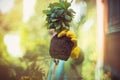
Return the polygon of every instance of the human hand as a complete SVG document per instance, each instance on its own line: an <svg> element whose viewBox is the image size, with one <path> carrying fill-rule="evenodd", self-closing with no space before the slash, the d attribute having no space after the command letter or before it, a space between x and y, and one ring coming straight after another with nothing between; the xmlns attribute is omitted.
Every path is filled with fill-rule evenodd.
<svg viewBox="0 0 120 80"><path fill-rule="evenodd" d="M71 58L76 59L79 57L80 53L80 49L77 44L77 40L76 36L72 31L68 30L64 30L60 32L57 37L59 38L63 36L65 36L71 39L71 40L74 44L73 49L72 47L71 56L70 54Z"/></svg>

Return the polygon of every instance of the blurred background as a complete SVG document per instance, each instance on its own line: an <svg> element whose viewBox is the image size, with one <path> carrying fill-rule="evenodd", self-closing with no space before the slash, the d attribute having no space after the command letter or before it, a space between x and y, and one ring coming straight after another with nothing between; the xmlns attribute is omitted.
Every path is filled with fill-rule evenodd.
<svg viewBox="0 0 120 80"><path fill-rule="evenodd" d="M50 62L51 58L49 54L49 46L51 38L50 37L49 31L45 25L46 21L45 22L46 15L43 14L43 10L47 9L47 8L50 3L60 1L58 0L0 0L0 79L9 80L44 80L46 79L48 70L50 66ZM110 80L111 73L108 72L104 73L103 68L103 63L104 43L105 38L104 35L106 29L104 27L104 23L107 19L103 14L104 9L106 9L106 3L104 6L103 4L105 0L68 0L69 2L73 1L71 7L76 13L74 18L71 24L73 30L76 34L77 35L80 48L83 50L85 58L82 68L82 73L84 80ZM108 67L107 70L109 69Z"/></svg>
<svg viewBox="0 0 120 80"><path fill-rule="evenodd" d="M46 4L46 1L44 0L4 0L0 0L0 79L9 80L25 80L23 79L21 78L26 78L28 80L27 78L32 77L32 80L44 80L46 76L48 68L49 68L50 57L48 51L49 53L49 47L50 37L48 33L48 31L45 25L45 16L42 11L48 7L49 3L54 1L56 0L48 0Z"/></svg>

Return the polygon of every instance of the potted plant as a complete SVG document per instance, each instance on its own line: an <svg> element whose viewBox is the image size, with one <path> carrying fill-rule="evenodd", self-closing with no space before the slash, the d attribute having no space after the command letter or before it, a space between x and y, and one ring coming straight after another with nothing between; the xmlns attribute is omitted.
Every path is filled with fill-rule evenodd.
<svg viewBox="0 0 120 80"><path fill-rule="evenodd" d="M50 48L49 52L51 57L54 58L61 59L66 61L69 57L73 48L74 44L71 40L70 37L66 37L65 35L61 37L58 37L58 36L62 31L66 32L64 31L69 31L70 29L70 22L71 22L75 12L72 9L68 8L72 5L66 1L62 0L58 1L60 2L51 3L48 7L48 9L43 11L46 15L47 27L49 29L53 29L55 30L57 34L51 39Z"/></svg>

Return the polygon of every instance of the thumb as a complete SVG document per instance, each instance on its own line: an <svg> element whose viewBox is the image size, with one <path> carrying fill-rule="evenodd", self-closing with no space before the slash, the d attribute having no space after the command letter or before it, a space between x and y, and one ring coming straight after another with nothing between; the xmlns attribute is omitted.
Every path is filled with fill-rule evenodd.
<svg viewBox="0 0 120 80"><path fill-rule="evenodd" d="M77 59L79 57L80 53L80 48L77 46L72 49L70 57L74 59Z"/></svg>

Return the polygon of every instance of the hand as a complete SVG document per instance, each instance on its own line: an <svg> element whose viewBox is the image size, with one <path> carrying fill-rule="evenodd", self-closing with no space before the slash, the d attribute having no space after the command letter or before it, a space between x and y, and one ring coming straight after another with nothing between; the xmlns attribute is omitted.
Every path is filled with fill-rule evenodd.
<svg viewBox="0 0 120 80"><path fill-rule="evenodd" d="M59 38L63 36L65 36L71 39L71 40L74 44L73 49L72 47L71 56L70 54L71 58L76 59L79 57L80 53L80 49L77 44L77 40L76 36L72 31L68 30L64 30L60 32L57 37Z"/></svg>

